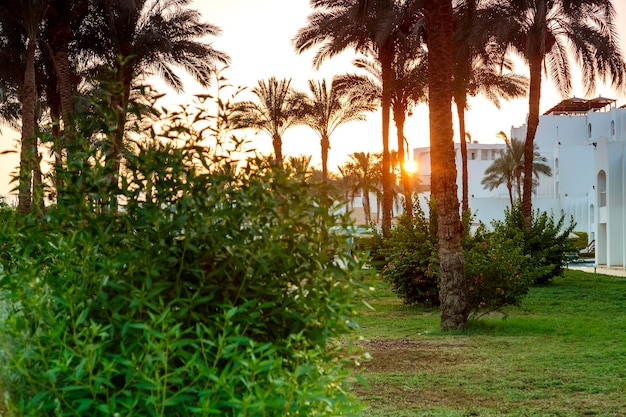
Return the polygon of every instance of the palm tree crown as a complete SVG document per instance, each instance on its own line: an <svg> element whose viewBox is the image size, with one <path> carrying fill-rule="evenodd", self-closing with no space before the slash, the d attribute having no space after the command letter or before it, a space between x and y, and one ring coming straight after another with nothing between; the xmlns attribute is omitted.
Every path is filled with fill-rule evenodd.
<svg viewBox="0 0 626 417"><path fill-rule="evenodd" d="M366 119L366 113L375 110L374 102L366 96L358 94L349 89L340 89L333 83L329 84L324 80L319 81L309 80L310 95L305 98L303 105L301 122L312 128L320 137L322 156L322 170L323 182L326 183L328 178L328 152L330 148L330 137L339 126L350 121L361 121Z"/></svg>
<svg viewBox="0 0 626 417"><path fill-rule="evenodd" d="M272 77L267 80L259 80L258 84L252 89L252 93L257 97L257 101L248 101L238 104L241 109L238 119L241 127L251 127L267 133L272 139L276 163L280 165L283 161L282 148L282 137L287 129L298 123L301 118L302 111L303 95L292 88L290 79L279 79Z"/></svg>
<svg viewBox="0 0 626 417"><path fill-rule="evenodd" d="M513 189L515 186L517 193L517 198L521 198L522 194L521 190L524 172L524 156L525 144L523 140L516 138L509 139L504 132L499 132L498 136L502 138L505 142L506 148L499 158L494 161L485 171L485 176L481 182L485 189L493 190L501 185L506 185L508 191L511 207L514 205ZM552 171L545 157L541 156L536 145L535 146L532 165L533 169L533 187L535 190L539 183L538 179L540 174L550 177L552 175Z"/></svg>
<svg viewBox="0 0 626 417"><path fill-rule="evenodd" d="M607 81L621 88L626 77L626 66L619 51L614 23L615 13L611 0L507 0L490 4L486 16L491 31L502 43L515 52L527 62L530 72L529 111L527 135L525 141L525 153L526 161L532 159L534 148L534 138L539 121L539 110L542 73L544 68L563 95L569 95L572 87L571 66L572 59L581 68L582 82L587 94L593 93L598 80ZM525 169L522 210L529 225L532 214L532 165L528 164Z"/></svg>
<svg viewBox="0 0 626 417"><path fill-rule="evenodd" d="M85 39L96 39L98 43L87 52L93 56L90 62L111 67L120 91L112 105L118 112L118 121L115 135L107 151L107 165L111 167L111 182L116 185L115 178L119 173L122 157L128 104L132 89L137 80L152 76L156 76L164 80L168 86L177 91L183 91L183 83L176 70L181 68L203 86L208 86L219 63L226 64L229 58L225 53L215 50L206 38L218 35L220 31L218 27L201 21L200 12L189 8L192 0L101 0L93 18L102 21L104 25L90 29L101 31L100 35L86 34Z"/></svg>

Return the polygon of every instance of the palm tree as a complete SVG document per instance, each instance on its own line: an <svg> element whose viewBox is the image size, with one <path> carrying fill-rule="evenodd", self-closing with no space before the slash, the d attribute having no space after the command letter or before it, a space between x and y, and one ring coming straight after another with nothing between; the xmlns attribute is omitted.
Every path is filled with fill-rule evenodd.
<svg viewBox="0 0 626 417"><path fill-rule="evenodd" d="M23 55L23 46L21 42L23 30L16 22L6 18L0 13L0 34L5 40L0 49L0 124L4 124L17 131L20 131L21 104L20 101L20 88L23 82L24 67L15 63L22 62L21 55Z"/></svg>
<svg viewBox="0 0 626 417"><path fill-rule="evenodd" d="M465 111L469 109L467 97L481 94L488 99L499 108L501 98L507 100L520 97L527 93L527 77L510 73L512 66L511 60L503 59L502 51L489 38L481 26L481 10L477 10L477 0L468 0L459 3L455 9L455 16L457 20L455 31L454 99L456 104L459 126L459 136L462 164L462 202L461 207L464 212L469 209L468 185L467 150L465 119Z"/></svg>
<svg viewBox="0 0 626 417"><path fill-rule="evenodd" d="M377 185L378 183L378 175L376 171L373 154L362 152L357 152L349 155L350 159L340 171L344 176L348 175L351 180L351 194L350 198L353 198L357 193L361 193L365 218L365 222L368 224L372 223L371 214L370 192L379 192Z"/></svg>
<svg viewBox="0 0 626 417"><path fill-rule="evenodd" d="M271 137L274 150L275 161L279 167L283 163L282 146L282 137L287 129L298 123L302 116L303 94L297 92L292 88L290 79L279 79L271 77L267 80L259 80L258 85L253 88L252 93L257 96L257 101L248 101L237 104L240 109L237 119L241 127L252 127L260 131L264 131Z"/></svg>
<svg viewBox="0 0 626 417"><path fill-rule="evenodd" d="M339 126L350 121L361 121L366 119L365 113L375 110L373 102L367 96L356 94L349 89L337 88L335 83L328 85L325 80L319 81L309 80L310 95L305 98L302 111L302 122L318 133L320 139L322 159L322 181L325 185L328 180L328 154L330 147L330 137Z"/></svg>
<svg viewBox="0 0 626 417"><path fill-rule="evenodd" d="M392 66L394 58L396 41L411 32L418 17L417 1L409 0L401 2L394 0L345 0L340 2L333 0L309 0L314 12L308 17L308 25L299 30L293 40L296 51L301 53L317 45L321 45L314 59L314 64L317 68L324 60L351 48L358 52L374 51L381 65L382 79L382 96L381 100L382 114L383 171L383 236L388 237L391 229L392 189L389 155L389 134L391 99Z"/></svg>
<svg viewBox="0 0 626 417"><path fill-rule="evenodd" d="M118 109L117 120L117 128L107 153L107 163L116 178L119 173L122 157L124 135L130 96L137 79L158 75L169 86L178 92L183 91L183 80L176 74L176 69L182 69L203 86L208 86L219 62L223 64L228 63L228 56L212 47L206 38L216 36L221 32L218 27L201 21L200 12L188 8L192 0L99 0L98 14L103 24L96 27L101 31L99 49L94 48L95 62L103 62L114 69L115 79L121 89L117 98L118 103L113 103L113 107Z"/></svg>
<svg viewBox="0 0 626 417"><path fill-rule="evenodd" d="M393 117L397 132L398 159L403 162L400 165L400 176L403 188L405 203L404 212L410 217L412 213L412 190L410 178L404 166L405 154L405 142L404 127L407 116L417 104L427 101L427 67L428 63L426 51L422 48L413 47L410 43L403 43L407 51L397 54L393 64L392 97L391 104ZM356 67L365 71L369 75L349 74L337 77L337 83L343 88L351 88L360 91L360 95L365 95L380 100L382 96L382 72L379 62L364 58L357 58L353 62Z"/></svg>
<svg viewBox="0 0 626 417"><path fill-rule="evenodd" d="M506 185L511 206L512 208L514 203L513 192L514 185L517 191L517 198L521 198L522 194L522 186L524 171L525 144L523 140L515 138L509 139L505 133L501 131L497 135L503 139L506 145L505 150L500 157L493 162L485 171L485 176L481 182L485 189L493 190L501 185ZM552 172L550 167L547 163L547 158L540 155L537 145L535 145L535 150L533 154L533 187L535 190L539 183L538 180L540 174L548 176L552 176Z"/></svg>
<svg viewBox="0 0 626 417"><path fill-rule="evenodd" d="M51 120L58 123L53 123L52 127L53 147L56 171L62 167L64 153L75 138L75 128L73 118L74 111L73 98L77 93L78 87L82 80L77 71L79 63L83 61L79 56L84 51L90 51L94 44L90 39L85 38L85 32L83 28L88 25L90 14L90 6L96 3L91 0L48 0L42 37L44 45L42 49L47 78L45 85L45 94ZM59 192L59 177L55 175L54 182Z"/></svg>
<svg viewBox="0 0 626 417"><path fill-rule="evenodd" d="M622 86L625 80L626 68L618 47L614 21L615 11L610 0L506 0L492 5L487 15L491 30L501 42L525 60L529 67L530 76L529 107L527 130L525 141L525 160L531 160L534 150L534 139L539 121L540 97L543 68L565 97L571 92L571 56L580 67L586 94L592 94L598 80L610 81L614 86ZM525 174L522 201L522 211L529 225L532 217L532 165L528 164L524 168Z"/></svg>
<svg viewBox="0 0 626 417"><path fill-rule="evenodd" d="M35 166L38 162L36 131L37 88L35 63L37 47L37 41L47 5L45 0L18 0L0 5L3 34L7 42L4 46L7 53L22 57L11 64L24 63L20 67L22 78L17 77L18 85L18 94L21 107L21 141L18 198L18 211L23 214L32 211L33 199L32 190L34 175L37 171ZM27 40L24 44L21 39Z"/></svg>
<svg viewBox="0 0 626 417"><path fill-rule="evenodd" d="M426 24L427 42L429 53L429 119L430 125L432 194L436 203L438 243L438 253L440 268L440 291L441 321L440 326L442 330L465 329L469 312L468 293L465 277L463 254L461 244L462 226L459 211L456 180L455 153L453 139L451 104L453 93L452 81L454 60L453 55L453 10L451 0L431 0L425 2L424 11Z"/></svg>
<svg viewBox="0 0 626 417"><path fill-rule="evenodd" d="M88 15L90 0L48 0L48 6L46 10L46 17L44 35L54 68L50 75L57 80L60 102L60 112L63 117L73 113L72 97L75 91L77 82L72 80L75 76L75 71L72 67L72 61L77 58L72 57L71 45L90 47L84 44L80 39L77 28L82 26L84 21ZM69 119L64 121L69 124Z"/></svg>

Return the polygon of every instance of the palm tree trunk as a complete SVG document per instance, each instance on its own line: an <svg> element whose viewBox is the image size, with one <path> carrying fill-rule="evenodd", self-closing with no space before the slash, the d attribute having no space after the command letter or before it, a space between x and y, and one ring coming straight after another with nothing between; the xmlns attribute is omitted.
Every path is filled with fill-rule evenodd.
<svg viewBox="0 0 626 417"><path fill-rule="evenodd" d="M464 260L461 244L462 225L460 219L456 180L455 156L453 138L451 102L453 94L452 82L453 72L453 12L451 0L431 0L425 2L426 31L428 35L427 42L429 51L429 96L430 110L429 114L430 130L432 179L437 216L438 238L438 250L440 269L441 330L465 329L469 312L468 293L464 268Z"/></svg>
<svg viewBox="0 0 626 417"><path fill-rule="evenodd" d="M513 209L514 203L512 187L512 184L508 183L507 182L507 187L509 196L511 209Z"/></svg>
<svg viewBox="0 0 626 417"><path fill-rule="evenodd" d="M405 143L404 130L405 116L404 109L400 106L396 110L394 107L394 120L396 125L397 131L398 158L400 167L401 179L405 201L405 205L404 210L406 215L410 218L412 218L412 193L410 179L404 164L405 158Z"/></svg>
<svg viewBox="0 0 626 417"><path fill-rule="evenodd" d="M467 145L465 127L465 116L466 99L464 94L461 94L456 97L456 103L459 125L459 134L462 163L462 211L465 212L469 210L468 185L468 160Z"/></svg>
<svg viewBox="0 0 626 417"><path fill-rule="evenodd" d="M71 118L67 117L73 114L72 94L71 72L69 56L69 52L63 49L58 51L54 55L54 62L58 79L58 83L61 101L61 110L64 124L66 129L71 126Z"/></svg>
<svg viewBox="0 0 626 417"><path fill-rule="evenodd" d="M33 201L34 209L38 216L43 216L45 213L45 186L43 180L43 174L41 168L41 156L37 150L37 141L35 138L35 162L33 168Z"/></svg>
<svg viewBox="0 0 626 417"><path fill-rule="evenodd" d="M62 167L63 161L62 157L63 153L63 146L61 136L61 127L59 123L61 116L60 98L58 94L53 94L55 93L47 89L46 94L51 118L54 122L51 127L51 132L53 140L54 165L55 171L53 178L53 184L58 194L60 183L59 184L60 179L58 174Z"/></svg>
<svg viewBox="0 0 626 417"><path fill-rule="evenodd" d="M530 75L529 107L528 126L525 141L524 153L522 211L524 217L527 225L530 225L532 217L532 192L533 180L532 163L534 155L534 139L539 121L540 94L541 84L541 58L534 58L530 64Z"/></svg>
<svg viewBox="0 0 626 417"><path fill-rule="evenodd" d="M330 147L330 143L329 139L327 135L323 135L320 142L321 146L322 162L322 181L325 186L328 182L328 166L327 168L328 160L328 155Z"/></svg>
<svg viewBox="0 0 626 417"><path fill-rule="evenodd" d="M524 167L523 166L516 168L515 175L516 184L517 198L521 201L522 199L522 175Z"/></svg>
<svg viewBox="0 0 626 417"><path fill-rule="evenodd" d="M382 159L382 186L383 190L382 207L382 233L384 238L389 238L391 229L391 217L393 201L391 178L391 170L389 144L390 112L391 106L391 91L393 50L393 45L380 48L379 55L382 71L382 136L383 148Z"/></svg>
<svg viewBox="0 0 626 417"><path fill-rule="evenodd" d="M371 208L369 196L369 191L363 190L363 196L362 198L364 211L365 221L367 225L371 224Z"/></svg>
<svg viewBox="0 0 626 417"><path fill-rule="evenodd" d="M275 161L278 166L282 166L283 161L282 148L282 140L281 136L277 133L275 133L272 138L272 144L274 149L275 157Z"/></svg>
<svg viewBox="0 0 626 417"><path fill-rule="evenodd" d="M36 101L35 58L36 40L32 37L28 39L25 67L24 80L21 93L22 111L21 146L20 165L20 170L18 190L18 211L21 215L32 211L32 195L33 169L36 159L35 118L36 120Z"/></svg>
<svg viewBox="0 0 626 417"><path fill-rule="evenodd" d="M108 188L108 201L103 202L113 212L117 212L117 195L115 191L119 184L119 178L121 170L121 164L123 156L123 151L125 131L127 116L128 103L132 86L132 66L129 64L123 64L117 66L117 72L119 76L117 80L118 84L115 88L119 89L119 93L113 97L111 105L118 112L117 117L116 128L111 137L111 142L106 154L107 180Z"/></svg>
<svg viewBox="0 0 626 417"><path fill-rule="evenodd" d="M529 90L529 110L527 134L525 139L524 158L524 169L522 207L522 211L527 226L530 226L532 219L532 200L534 144L534 139L539 122L542 67L543 55L539 46L544 44L542 34L546 24L547 16L547 5L545 0L541 0L537 2L537 14L535 17L535 24L529 36L531 37L530 42L533 48L530 54L529 63L530 83Z"/></svg>

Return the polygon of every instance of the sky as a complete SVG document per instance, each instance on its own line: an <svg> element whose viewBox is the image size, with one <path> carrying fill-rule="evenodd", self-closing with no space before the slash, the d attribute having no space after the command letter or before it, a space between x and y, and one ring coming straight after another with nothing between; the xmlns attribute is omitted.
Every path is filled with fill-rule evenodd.
<svg viewBox="0 0 626 417"><path fill-rule="evenodd" d="M291 78L295 88L307 91L307 79L331 79L333 75L353 72L351 62L354 55L346 54L329 60L317 71L312 68L313 50L301 55L296 54L291 42L298 29L306 25L306 20L311 11L308 0L195 0L194 4L201 12L206 20L221 27L222 33L212 44L231 55L232 61L226 74L235 85L254 86L260 80L273 76ZM498 142L496 133L500 131L510 132L512 126L519 126L525 123L528 111L527 98L502 103L500 109L482 98L470 98L470 110L466 115L466 129L474 140L484 143ZM369 114L367 122L354 122L340 127L331 138L329 165L331 170L348 160L348 155L353 152L378 152L382 151L380 112ZM318 165L321 161L319 141L315 133L308 127L299 127L288 130L283 138L283 153L287 155L312 154L312 163ZM408 119L405 132L410 148L429 146L428 109L426 105L419 105L413 112L413 116ZM541 112L546 111L562 100L549 82L543 82ZM621 31L622 42L626 47L626 0L613 0L614 5L618 13L616 25ZM262 133L254 140L260 151L271 152L271 139ZM599 88L596 95L618 99L618 105L624 104L626 98L618 97L610 88ZM584 98L584 92L580 83L574 83L573 95ZM391 132L390 144L395 144L395 132ZM523 65L515 71L522 72L526 71ZM453 106L454 118L456 124L456 110Z"/></svg>
<svg viewBox="0 0 626 417"><path fill-rule="evenodd" d="M354 72L351 62L355 55L346 53L327 61L316 71L312 66L313 50L297 56L292 45L292 39L298 29L306 25L307 17L311 11L308 0L193 0L191 7L200 11L204 20L220 27L222 31L220 36L209 40L215 48L229 54L231 58L230 67L223 73L232 84L244 87L253 87L260 80L273 76L292 79L292 86L306 92L308 79L331 79L334 75ZM519 126L525 123L528 110L527 98L503 102L500 109L478 97L469 99L470 110L466 114L466 129L474 140L483 143L497 143L496 133L500 131L510 132L512 126ZM366 122L353 122L339 127L331 138L331 148L329 156L329 169L334 170L349 159L349 154L355 152L378 152L382 151L381 138L381 120L380 111L369 114ZM302 126L287 130L283 138L283 153L287 156L311 155L313 166L321 163L319 138L310 128ZM405 132L410 148L429 146L428 107L422 104L413 110L413 116L407 120ZM0 155L0 195L7 194L10 189L8 172L16 170L18 155L14 154ZM618 17L616 23L626 57L626 0L613 0ZM561 100L550 82L546 82L544 77L540 111L545 112ZM6 127L0 126L0 152L17 149L16 138L20 135ZM204 92L191 80L186 86L185 94L177 95L170 91L167 98L174 103L185 103L190 101L193 95ZM272 152L271 139L263 133L255 135L251 132L247 137L252 140L254 149L262 153ZM595 94L618 99L618 106L626 103L626 98L619 96L609 88L600 87ZM580 83L574 82L573 96L585 97ZM392 149L395 142L395 131L391 131L390 142ZM522 73L527 70L521 65L515 71ZM242 94L241 98L250 98L250 92ZM453 120L456 125L456 111L453 106Z"/></svg>

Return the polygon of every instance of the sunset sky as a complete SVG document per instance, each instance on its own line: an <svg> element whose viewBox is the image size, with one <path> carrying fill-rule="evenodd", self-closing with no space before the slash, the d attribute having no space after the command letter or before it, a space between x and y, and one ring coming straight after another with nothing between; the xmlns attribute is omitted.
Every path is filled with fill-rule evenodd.
<svg viewBox="0 0 626 417"><path fill-rule="evenodd" d="M302 55L295 54L291 41L297 30L306 24L306 19L310 12L308 0L195 0L192 5L201 12L205 20L220 27L223 33L212 41L215 48L228 53L232 59L230 67L225 73L234 85L253 87L259 79L266 79L272 76L291 78L293 87L306 91L308 79L331 79L333 75L353 72L351 61L354 55L346 54L329 60L317 71L313 70L311 63L314 50ZM470 99L471 110L466 114L467 130L474 140L484 143L497 142L496 133L502 130L509 133L511 126L518 126L525 123L527 112L527 98L502 103L500 111L490 103L478 98ZM347 160L347 155L353 152L378 152L382 149L380 135L380 112L369 114L367 122L356 122L340 127L331 138L331 149L329 157L329 169L333 170ZM315 166L321 162L319 139L308 127L297 127L287 131L283 139L283 151L285 155L313 155L312 161ZM411 147L428 146L428 110L424 104L413 110L413 115L407 122L405 134ZM617 13L617 25L622 45L626 44L626 0L613 0ZM544 82L541 103L542 112L547 110L561 100L550 82ZM15 149L17 133L3 126L0 150ZM271 139L262 133L254 138L254 147L264 153L272 152ZM171 96L172 101L182 103L190 100L191 95L202 92L191 82L184 96ZM13 170L18 156L1 155L0 160L2 171ZM626 103L626 98L620 97L609 88L600 88L595 94L618 99L618 106ZM0 178L0 195L8 193L8 174ZM574 96L583 97L584 93L580 84L574 82ZM517 72L525 72L525 67L518 67Z"/></svg>
<svg viewBox="0 0 626 417"><path fill-rule="evenodd" d="M330 78L334 75L353 71L351 64L352 56L348 54L329 60L318 72L312 69L311 62L313 51L301 56L295 54L291 41L298 29L306 24L306 19L310 12L308 0L266 0L262 1L240 0L196 0L195 4L207 20L221 27L223 31L221 36L215 40L214 45L230 54L232 59L231 66L227 74L236 85L253 86L260 80L272 76L292 78L292 85L306 91L308 79ZM527 110L527 98L502 103L500 111L490 102L478 98L470 100L471 111L466 116L467 130L474 140L485 143L497 142L496 133L502 130L509 133L511 126L518 126L526 122ZM380 136L380 113L372 113L366 123L358 122L342 126L331 139L331 146L329 168L333 169L346 160L349 153L357 151L380 151L382 147ZM283 140L284 153L288 155L312 154L314 165L321 162L319 140L309 128L301 127L287 131ZM427 107L423 104L414 110L413 115L407 123L406 134L410 147L428 146L429 136ZM549 109L561 100L550 82L545 82L541 102L542 111ZM617 21L621 39L626 39L626 0L613 1L618 14ZM599 88L596 94L618 99L618 105L624 104L626 100L608 88ZM271 140L261 134L257 140L258 148L267 152L271 152ZM580 97L585 96L580 83L574 83L574 95ZM526 71L523 66L516 70L521 73Z"/></svg>

